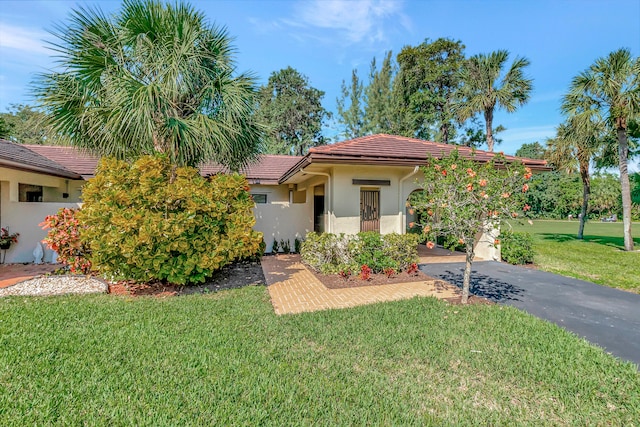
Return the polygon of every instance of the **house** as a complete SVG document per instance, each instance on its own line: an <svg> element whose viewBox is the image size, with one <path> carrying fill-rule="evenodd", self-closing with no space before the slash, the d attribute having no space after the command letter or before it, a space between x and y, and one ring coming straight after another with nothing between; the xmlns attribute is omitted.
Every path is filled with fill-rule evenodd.
<svg viewBox="0 0 640 427"><path fill-rule="evenodd" d="M462 156L472 156L472 149L391 135L378 134L313 148L304 156L261 155L257 162L241 171L247 176L255 202L256 230L263 232L268 251L274 240L293 239L304 236L311 231L353 234L362 231L377 231L381 233L405 233L408 223L412 221L407 205L410 194L420 188L419 166L423 165L428 155L436 157L448 154L457 148ZM37 225L48 214L56 212L60 206L79 206L82 183L93 175L98 159L70 147L48 146L22 146L1 140L0 149L0 223L21 234L19 243L7 253L7 262L20 262L33 260L31 253L36 244L46 234ZM495 258L499 256L493 247L482 239L475 251L482 258ZM534 171L549 170L544 160L520 159ZM225 170L219 165L206 164L199 169L204 176ZM479 162L488 162L495 154L477 150L474 158ZM506 156L507 160L517 160L512 156ZM50 260L50 252L44 258Z"/></svg>

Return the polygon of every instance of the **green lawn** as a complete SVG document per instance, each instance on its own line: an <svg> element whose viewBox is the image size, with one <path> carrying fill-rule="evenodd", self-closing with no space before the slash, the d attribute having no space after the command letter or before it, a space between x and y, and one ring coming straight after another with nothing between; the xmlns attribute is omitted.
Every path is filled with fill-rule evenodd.
<svg viewBox="0 0 640 427"><path fill-rule="evenodd" d="M512 308L496 306L450 306L438 300L421 298L347 309L278 317L273 313L265 287L251 287L213 294L168 298L132 298L107 295L39 298L12 297L0 300L0 425L350 425L506 425L513 424L566 425L636 425L640 419L640 375L633 364L621 362L558 327Z"/></svg>
<svg viewBox="0 0 640 427"><path fill-rule="evenodd" d="M640 251L630 252L624 252L622 223L586 222L583 241L577 240L578 221L557 221L535 220L533 226L526 224L513 224L515 231L526 231L533 234L536 255L534 261L540 269L613 287L640 293ZM640 223L632 223L632 230L636 249L640 250Z"/></svg>

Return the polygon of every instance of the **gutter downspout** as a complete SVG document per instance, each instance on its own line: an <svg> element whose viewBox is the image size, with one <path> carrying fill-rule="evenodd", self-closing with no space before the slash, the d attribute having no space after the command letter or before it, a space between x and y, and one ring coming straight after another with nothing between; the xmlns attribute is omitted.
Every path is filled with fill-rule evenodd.
<svg viewBox="0 0 640 427"><path fill-rule="evenodd" d="M302 167L299 172L305 174L311 175L326 176L328 181L327 184L327 197L328 201L327 206L328 224L328 228L327 232L332 233L333 231L331 214L332 210L332 204L333 206L331 195L331 176L329 173L319 172L314 172L306 171Z"/></svg>
<svg viewBox="0 0 640 427"><path fill-rule="evenodd" d="M398 199L399 215L399 219L400 225L399 223L400 233L398 234L406 234L405 226L403 228L403 220L402 222L404 216L403 211L403 205L401 195L402 197L403 183L404 181L417 173L419 169L419 166L415 166L413 171L408 174L399 180L398 189Z"/></svg>

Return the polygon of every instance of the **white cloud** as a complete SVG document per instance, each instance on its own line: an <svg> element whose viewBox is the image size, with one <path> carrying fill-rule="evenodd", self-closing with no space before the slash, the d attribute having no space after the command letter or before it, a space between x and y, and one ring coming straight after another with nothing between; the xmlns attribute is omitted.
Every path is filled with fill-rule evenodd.
<svg viewBox="0 0 640 427"><path fill-rule="evenodd" d="M35 30L28 28L11 25L3 22L4 23L0 23L0 48L18 50L24 52L28 52L42 54L49 54L51 53L49 49L45 47L45 42L43 41L49 34L39 30Z"/></svg>
<svg viewBox="0 0 640 427"><path fill-rule="evenodd" d="M385 41L387 29L391 23L396 22L407 29L410 25L410 20L402 13L403 1L393 0L315 0L300 2L295 6L295 18L281 21L293 27L302 28L311 27L317 29L337 32L342 37L342 41L350 44L364 42L376 42Z"/></svg>

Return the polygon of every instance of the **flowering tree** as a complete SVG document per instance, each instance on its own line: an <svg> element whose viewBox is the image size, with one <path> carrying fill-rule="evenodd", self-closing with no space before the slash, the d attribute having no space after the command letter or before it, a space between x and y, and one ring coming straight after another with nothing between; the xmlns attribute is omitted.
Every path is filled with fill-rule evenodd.
<svg viewBox="0 0 640 427"><path fill-rule="evenodd" d="M449 156L438 159L432 157L427 159L427 166L422 168L424 175L423 190L413 194L411 203L418 213L418 224L427 238L427 246L433 249L437 237L445 237L445 247L450 248L460 245L464 246L466 251L466 265L463 285L462 302L466 303L468 299L471 267L474 257L474 247L485 233L490 234L505 218L516 218L531 208L524 203L524 194L528 189L527 181L532 177L531 170L520 163L508 163L502 154L496 154L490 162L481 163L474 158L470 159L462 158L456 149ZM500 244L497 239L490 244Z"/></svg>

